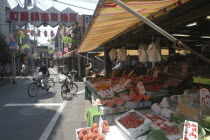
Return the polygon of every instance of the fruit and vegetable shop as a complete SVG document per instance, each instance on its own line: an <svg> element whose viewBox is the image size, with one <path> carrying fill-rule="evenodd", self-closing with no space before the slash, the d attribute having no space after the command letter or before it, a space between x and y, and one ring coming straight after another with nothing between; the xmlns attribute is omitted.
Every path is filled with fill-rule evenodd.
<svg viewBox="0 0 210 140"><path fill-rule="evenodd" d="M107 0L103 1L99 1L98 5L85 34L78 52L79 53L95 51L102 51L97 57L104 61L103 65L105 69L100 73L92 73L86 77L85 84L85 99L91 101L92 107L87 109L87 128L76 128L76 139L81 140L156 140L210 140L210 62L210 2L207 0L149 0Z"/></svg>

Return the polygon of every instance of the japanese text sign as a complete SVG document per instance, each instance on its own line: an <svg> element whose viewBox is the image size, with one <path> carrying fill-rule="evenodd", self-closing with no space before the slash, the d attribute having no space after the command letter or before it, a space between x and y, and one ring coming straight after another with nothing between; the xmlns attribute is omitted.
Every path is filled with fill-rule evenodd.
<svg viewBox="0 0 210 140"><path fill-rule="evenodd" d="M193 122L191 121L185 120L183 132L183 140L198 140L198 123L197 122Z"/></svg>
<svg viewBox="0 0 210 140"><path fill-rule="evenodd" d="M28 10L27 10L19 6L14 7L16 8L11 9L10 14L9 16L11 21L13 21L13 23L19 26L22 26L29 22L31 24L37 27L38 27L44 23L46 23L51 26L54 27L61 23L69 27L76 23L78 18L78 13L74 12L72 9L68 8L62 11L59 11L53 7L45 11L44 11L39 8L35 6L32 9Z"/></svg>
<svg viewBox="0 0 210 140"><path fill-rule="evenodd" d="M145 94L146 92L144 86L142 82L138 82L140 83L137 83L138 91L139 89L140 94Z"/></svg>
<svg viewBox="0 0 210 140"><path fill-rule="evenodd" d="M203 105L209 105L209 102L210 94L208 90L209 89L204 88L201 88L200 91L200 104Z"/></svg>

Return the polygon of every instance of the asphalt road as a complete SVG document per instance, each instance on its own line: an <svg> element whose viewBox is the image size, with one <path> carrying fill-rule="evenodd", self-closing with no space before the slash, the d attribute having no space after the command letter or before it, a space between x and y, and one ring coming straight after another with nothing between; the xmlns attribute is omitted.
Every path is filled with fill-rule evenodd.
<svg viewBox="0 0 210 140"><path fill-rule="evenodd" d="M54 93L47 93L43 90L35 97L28 97L27 90L28 86L32 81L32 77L30 76L18 80L16 84L8 86L0 90L0 140L75 140L75 129L78 128L85 127L87 123L86 118L85 110L91 106L90 102L84 100L84 83L77 83L79 88L78 92L71 100L67 101L62 99L60 92L61 84L58 82L59 78L55 69L50 69L51 77L55 78L56 86Z"/></svg>

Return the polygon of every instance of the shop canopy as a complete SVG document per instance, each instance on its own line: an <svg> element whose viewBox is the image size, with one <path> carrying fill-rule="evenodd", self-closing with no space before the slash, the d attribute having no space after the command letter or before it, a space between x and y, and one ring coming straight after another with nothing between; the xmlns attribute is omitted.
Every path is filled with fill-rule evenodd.
<svg viewBox="0 0 210 140"><path fill-rule="evenodd" d="M110 0L105 0L104 2L100 1L97 7L90 24L89 25L78 51L79 53L83 52L87 52L97 48L98 47L111 40L143 24L143 22L138 18L127 11L120 6ZM184 3L190 0L120 0L123 2L134 10L150 20L162 15Z"/></svg>
<svg viewBox="0 0 210 140"><path fill-rule="evenodd" d="M127 50L127 55L132 56L138 56L139 55L138 50ZM101 53L96 56L98 57L103 57L104 56L104 52L101 52Z"/></svg>

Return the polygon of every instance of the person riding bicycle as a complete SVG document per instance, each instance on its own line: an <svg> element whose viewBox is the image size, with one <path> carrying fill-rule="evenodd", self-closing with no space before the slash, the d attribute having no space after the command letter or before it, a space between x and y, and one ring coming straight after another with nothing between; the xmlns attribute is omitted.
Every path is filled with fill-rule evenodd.
<svg viewBox="0 0 210 140"><path fill-rule="evenodd" d="M38 77L37 79L40 85L41 85L41 80L43 80L44 88L46 88L48 90L47 84L47 80L48 80L50 76L49 71L47 67L44 63L43 61L41 64L41 66L38 72L42 72L42 76Z"/></svg>

